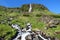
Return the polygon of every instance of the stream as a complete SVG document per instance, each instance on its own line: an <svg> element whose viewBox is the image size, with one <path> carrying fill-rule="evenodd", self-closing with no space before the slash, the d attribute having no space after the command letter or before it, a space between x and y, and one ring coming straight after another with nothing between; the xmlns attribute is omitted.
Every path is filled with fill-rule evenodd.
<svg viewBox="0 0 60 40"><path fill-rule="evenodd" d="M21 40L26 40L26 37L29 35L33 34L31 28L32 30L31 25L30 23L27 23L27 27L23 29L21 29L19 25L15 24L12 24L12 28L14 28L19 31L16 32L18 32L17 36L12 40L19 40L19 37L21 37ZM32 38L34 39L31 40L39 40L38 36L42 39L44 40L48 40L49 39L45 39L42 35L41 37L41 33L40 35L38 31L38 35L36 36L37 39ZM35 33L34 32L34 34L35 34Z"/></svg>

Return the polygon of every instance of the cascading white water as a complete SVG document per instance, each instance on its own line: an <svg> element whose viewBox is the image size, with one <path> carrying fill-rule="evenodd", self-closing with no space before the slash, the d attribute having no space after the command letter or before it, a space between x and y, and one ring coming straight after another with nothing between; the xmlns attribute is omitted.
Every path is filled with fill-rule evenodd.
<svg viewBox="0 0 60 40"><path fill-rule="evenodd" d="M29 35L31 34L28 32L24 33L23 33L21 37L21 40L27 40L25 38Z"/></svg>
<svg viewBox="0 0 60 40"><path fill-rule="evenodd" d="M29 12L33 11L32 10L32 5L30 3Z"/></svg>
<svg viewBox="0 0 60 40"><path fill-rule="evenodd" d="M15 40L19 40L17 39L21 36L22 32L20 26L19 26L16 24L12 24L12 27L18 30L18 36L17 34L16 38L12 39Z"/></svg>
<svg viewBox="0 0 60 40"><path fill-rule="evenodd" d="M27 31L26 29L27 32L32 31L32 27L30 23L27 23L27 29L26 27Z"/></svg>
<svg viewBox="0 0 60 40"><path fill-rule="evenodd" d="M15 39L12 40L19 40L17 39L21 36L21 32L20 34L19 32Z"/></svg>
<svg viewBox="0 0 60 40"><path fill-rule="evenodd" d="M19 28L21 27L16 24L12 24L11 26L16 29L20 31L21 29Z"/></svg>
<svg viewBox="0 0 60 40"><path fill-rule="evenodd" d="M28 31L27 29L25 33L22 33L21 38L21 40L27 40L25 38L32 33L30 33L31 29L31 25L32 24L28 23L27 24Z"/></svg>
<svg viewBox="0 0 60 40"><path fill-rule="evenodd" d="M27 23L27 29L28 27L27 31L25 27L24 33L21 29L20 26L19 26L16 24L12 24L12 27L18 30L18 34L17 34L16 38L12 39L15 40L20 40L17 38L21 37L21 40L27 40L25 38L29 35L33 34L31 33L30 32L32 28L31 29L31 24L29 23ZM47 40L49 39L45 39L45 38L41 36L40 32L37 32L39 37L43 39L43 40ZM39 38L37 36L35 37ZM38 40L39 40L40 39L38 39Z"/></svg>
<svg viewBox="0 0 60 40"><path fill-rule="evenodd" d="M24 30L27 32L22 32L20 28L21 27L16 24L12 24L12 27L18 30L19 33L17 34L19 35L15 36L17 37L12 40L18 40L18 39L21 35L21 40L27 40L25 38L29 35L30 35L29 31L31 31L31 27L30 23L27 23L27 27L29 27L29 29L28 30Z"/></svg>
<svg viewBox="0 0 60 40"><path fill-rule="evenodd" d="M37 35L43 39L44 40L48 40L46 39L39 34Z"/></svg>

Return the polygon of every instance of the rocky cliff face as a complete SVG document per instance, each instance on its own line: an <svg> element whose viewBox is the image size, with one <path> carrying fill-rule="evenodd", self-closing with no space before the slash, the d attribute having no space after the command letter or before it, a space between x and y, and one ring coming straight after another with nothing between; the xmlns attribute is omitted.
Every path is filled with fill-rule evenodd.
<svg viewBox="0 0 60 40"><path fill-rule="evenodd" d="M47 15L43 15L42 17L41 15L41 21L45 23L47 27L52 27L50 28L55 27L57 26L55 25L58 25L60 23L59 20L58 20L53 17Z"/></svg>

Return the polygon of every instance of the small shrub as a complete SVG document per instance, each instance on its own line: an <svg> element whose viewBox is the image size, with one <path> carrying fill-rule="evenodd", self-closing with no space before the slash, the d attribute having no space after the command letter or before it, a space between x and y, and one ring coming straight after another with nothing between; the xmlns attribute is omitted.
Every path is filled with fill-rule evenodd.
<svg viewBox="0 0 60 40"><path fill-rule="evenodd" d="M60 18L60 16L58 15L50 15L55 18Z"/></svg>
<svg viewBox="0 0 60 40"><path fill-rule="evenodd" d="M40 17L41 15L40 14L36 14L36 17Z"/></svg>
<svg viewBox="0 0 60 40"><path fill-rule="evenodd" d="M23 14L23 16L28 17L31 15L25 14Z"/></svg>

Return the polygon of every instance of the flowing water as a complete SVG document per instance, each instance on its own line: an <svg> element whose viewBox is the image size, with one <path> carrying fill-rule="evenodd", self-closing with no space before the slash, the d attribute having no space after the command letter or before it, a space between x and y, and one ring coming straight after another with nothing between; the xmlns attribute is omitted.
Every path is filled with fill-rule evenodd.
<svg viewBox="0 0 60 40"><path fill-rule="evenodd" d="M20 26L17 25L17 24L12 24L12 27L18 30L18 33L17 36L13 40L19 40L19 37L21 37L21 40L26 40L26 38L29 35L33 34L31 30L31 25L29 24L27 25L30 28L27 30L26 29L24 31L22 31L23 29L20 28ZM43 36L41 36L40 32L37 32L38 34L35 34L36 37L31 40L40 40L39 38L41 38L42 40L48 40L48 39L46 39ZM37 35L37 36L36 35ZM39 37L38 37L39 36ZM50 39L49 40L50 40Z"/></svg>

